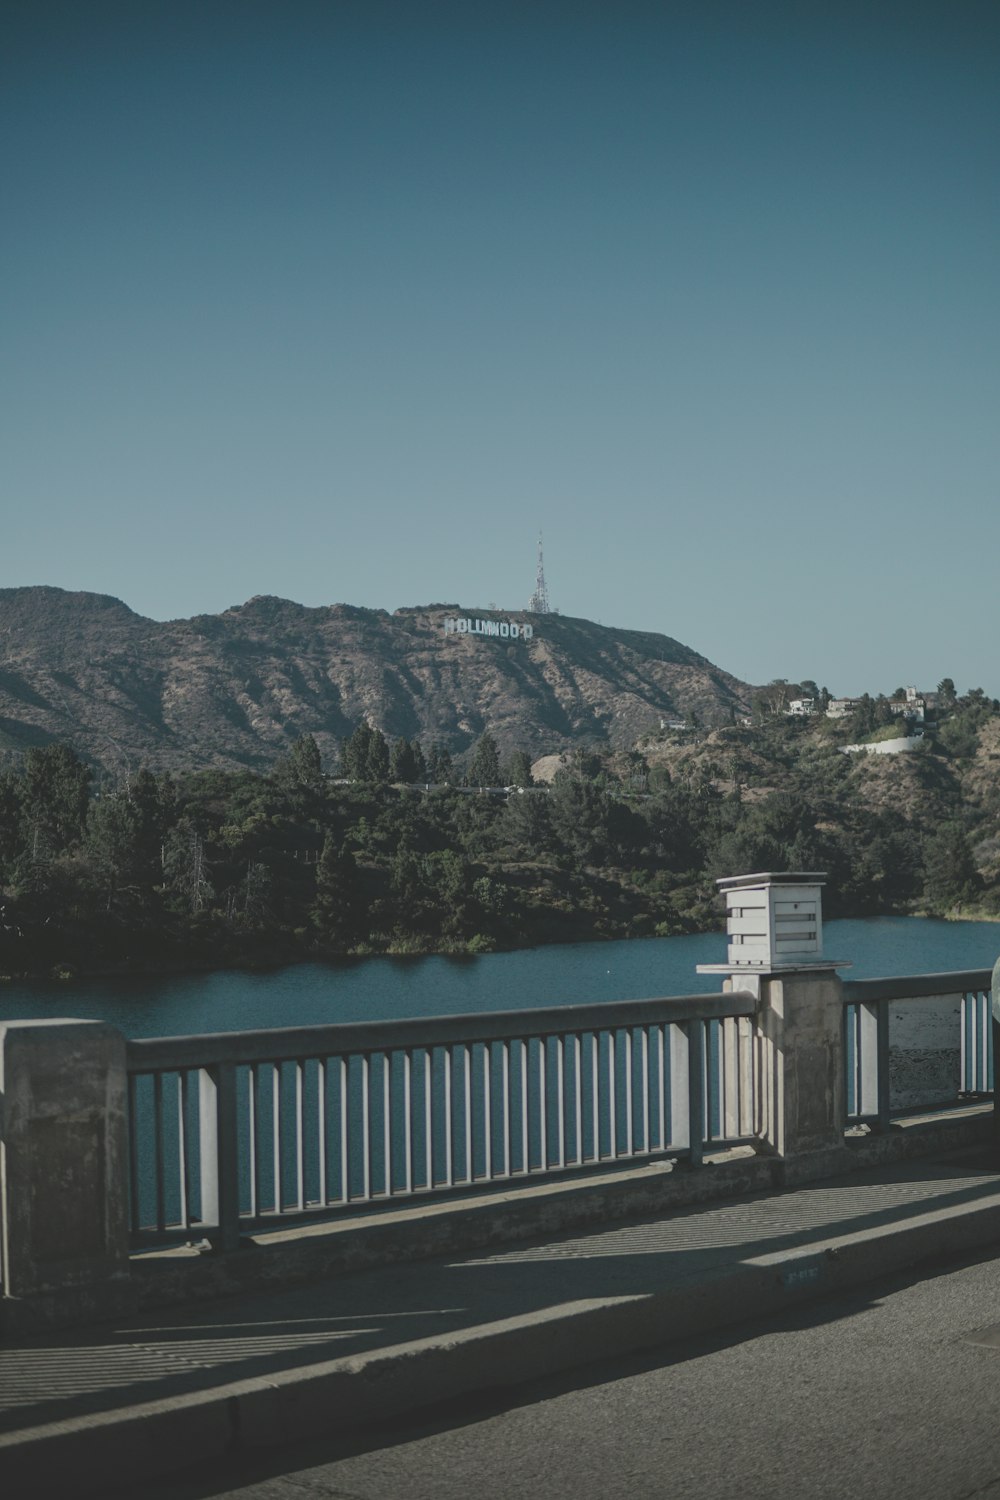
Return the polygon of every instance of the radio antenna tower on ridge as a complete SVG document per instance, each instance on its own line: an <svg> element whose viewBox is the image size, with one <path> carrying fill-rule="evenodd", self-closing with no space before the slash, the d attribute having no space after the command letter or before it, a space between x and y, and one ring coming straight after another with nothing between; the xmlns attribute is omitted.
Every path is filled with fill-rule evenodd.
<svg viewBox="0 0 1000 1500"><path fill-rule="evenodd" d="M546 614L552 612L549 604L544 573L543 557L542 534L540 531L538 543L538 553L535 589L527 606L527 612Z"/></svg>

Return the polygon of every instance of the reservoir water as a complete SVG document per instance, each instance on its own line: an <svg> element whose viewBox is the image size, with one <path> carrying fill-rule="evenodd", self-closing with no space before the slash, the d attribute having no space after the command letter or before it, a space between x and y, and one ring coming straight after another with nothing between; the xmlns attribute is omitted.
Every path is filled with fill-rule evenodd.
<svg viewBox="0 0 1000 1500"><path fill-rule="evenodd" d="M551 946L476 957L370 958L336 964L302 964L266 972L236 970L156 977L102 978L71 982L12 983L0 986L0 1021L59 1016L107 1020L134 1038L496 1010L712 992L720 988L719 975L697 975L695 965L725 960L726 938L721 932L691 936ZM851 964L844 977L861 978L992 967L1000 951L1000 924L889 917L824 923L824 953Z"/></svg>

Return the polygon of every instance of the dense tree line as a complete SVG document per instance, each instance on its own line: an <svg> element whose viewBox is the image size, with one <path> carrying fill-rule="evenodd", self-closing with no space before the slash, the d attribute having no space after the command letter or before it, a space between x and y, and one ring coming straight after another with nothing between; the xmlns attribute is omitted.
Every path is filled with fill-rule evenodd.
<svg viewBox="0 0 1000 1500"><path fill-rule="evenodd" d="M806 724L772 716L745 730L718 731L680 766L650 763L638 752L616 757L578 751L545 789L532 786L529 758L518 752L503 761L491 736L483 735L460 778L445 748L386 738L364 724L344 743L342 763L327 773L311 735L298 740L269 775L212 770L178 777L143 770L115 781L97 778L65 744L31 749L0 774L0 975L191 963L278 962L313 955L380 952L477 951L549 941L701 930L719 922L714 877L767 869L826 870L829 915L916 910L998 910L1000 901L972 857L977 842L1000 829L1000 795L986 794L971 812L950 769L974 753L980 731L997 709L979 694L956 700L931 754L917 761L933 816L875 810L859 798L852 762Z"/></svg>

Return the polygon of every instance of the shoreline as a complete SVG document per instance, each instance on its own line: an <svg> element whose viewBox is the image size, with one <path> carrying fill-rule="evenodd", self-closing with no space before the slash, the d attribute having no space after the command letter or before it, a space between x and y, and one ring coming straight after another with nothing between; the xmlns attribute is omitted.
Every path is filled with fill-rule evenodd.
<svg viewBox="0 0 1000 1500"><path fill-rule="evenodd" d="M104 979L152 979L239 971L264 973L316 963L352 967L372 959L420 959L434 957L470 959L491 954L525 952L572 943L604 944L618 942L639 943L671 936L678 937L725 933L723 920L672 934L651 934L579 933L570 938L562 936L505 946L499 945L477 952L457 943L440 946L415 947L408 943L361 951L340 951L319 948L306 952L289 947L242 958L229 955L219 960L193 956L158 961L128 960L83 966L58 961L45 970L0 973L0 991L21 984L61 985L70 991L76 983ZM957 910L938 912L921 909L904 912L844 913L825 919L828 923L843 920L876 920L887 917L928 921L986 923L1000 926L1000 913Z"/></svg>
<svg viewBox="0 0 1000 1500"><path fill-rule="evenodd" d="M591 943L596 945L619 942L641 943L650 940L660 941L665 936L653 934L633 935L609 933L590 933L567 937L541 938L532 942L473 951L463 944L423 947L404 945L358 951L317 950L305 953L300 951L246 959L228 958L219 962L195 959L153 963L120 963L82 967L70 964L55 964L45 971L0 974L0 995L5 986L28 983L61 984L70 989L75 982L104 978L118 979L174 977L189 974L207 974L237 971L266 972L316 963L351 966L379 959L420 959L438 957L469 960L494 954L526 952L573 943ZM668 935L673 937L694 936L725 931L723 926L713 925Z"/></svg>

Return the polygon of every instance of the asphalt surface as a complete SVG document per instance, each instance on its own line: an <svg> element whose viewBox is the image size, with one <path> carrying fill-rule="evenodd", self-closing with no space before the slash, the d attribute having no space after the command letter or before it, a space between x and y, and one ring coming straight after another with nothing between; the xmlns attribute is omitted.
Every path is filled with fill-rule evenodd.
<svg viewBox="0 0 1000 1500"><path fill-rule="evenodd" d="M846 1314L809 1311L850 1296L867 1315L875 1304L865 1289L912 1267L927 1275L960 1254L993 1255L1000 1246L1000 1178L988 1153L978 1150L861 1171L838 1178L460 1256L334 1276L314 1285L236 1296L109 1325L0 1344L0 1495L45 1500L103 1500L120 1492L152 1496L161 1477L193 1465L195 1496L232 1493L233 1472L216 1466L235 1459L262 1466L260 1496L372 1497L570 1495L847 1494L848 1489L794 1488L804 1440L830 1446L822 1481L858 1452L861 1431L875 1433L878 1454L911 1434L911 1414L934 1429L934 1402L923 1388L890 1393L928 1359L924 1345L891 1332L862 1344L863 1359L831 1347L832 1394L824 1394L805 1345L768 1365L741 1356L754 1317L803 1318L799 1333L844 1321ZM463 1447L468 1401L662 1346L655 1370L681 1372L661 1391L630 1391L617 1375L601 1396L529 1442L531 1402L509 1429L500 1415L494 1446L481 1455ZM1000 1379L996 1342L984 1339L939 1362L979 1421L977 1385ZM396 1424L436 1404L449 1414L437 1455L399 1438ZM984 1285L980 1302L950 1308L955 1328L1000 1326L1000 1299ZM357 1442L358 1452L337 1449L333 1478L301 1459L307 1443ZM733 1370L695 1379L701 1360L716 1355L738 1360ZM707 1454L731 1488L697 1490ZM986 1411L990 1451L1000 1412ZM697 1350L691 1339L720 1339Z"/></svg>
<svg viewBox="0 0 1000 1500"><path fill-rule="evenodd" d="M301 1444L291 1451L215 1464L194 1479L128 1490L126 1500L307 1500L311 1496L340 1500L620 1500L758 1500L997 1500L1000 1495L1000 1265L991 1255L935 1274L885 1279L862 1293L822 1300L804 1309L648 1355L603 1364L573 1377L532 1383L504 1402L457 1405L424 1425L399 1425L346 1440Z"/></svg>
<svg viewBox="0 0 1000 1500"><path fill-rule="evenodd" d="M81 1329L0 1343L0 1450L20 1433L138 1412L150 1404L194 1399L228 1387L317 1372L334 1362L371 1360L388 1351L430 1343L453 1346L477 1330L518 1323L535 1327L639 1300L652 1310L652 1300L671 1293L671 1325L697 1295L703 1304L692 1332L705 1328L726 1284L738 1275L765 1293L779 1277L789 1297L802 1290L820 1292L850 1258L872 1254L871 1275L901 1268L896 1246L909 1231L940 1224L933 1250L986 1214L1000 1216L1000 1177L981 1151L872 1169L786 1191L773 1191L460 1256L349 1273L310 1285L253 1292ZM727 1323L741 1310L738 1303L725 1314Z"/></svg>

